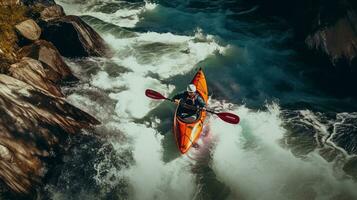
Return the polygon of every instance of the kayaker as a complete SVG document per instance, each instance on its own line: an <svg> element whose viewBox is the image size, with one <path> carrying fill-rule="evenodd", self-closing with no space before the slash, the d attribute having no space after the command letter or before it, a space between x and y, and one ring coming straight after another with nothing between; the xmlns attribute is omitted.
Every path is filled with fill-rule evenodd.
<svg viewBox="0 0 357 200"><path fill-rule="evenodd" d="M173 98L176 104L180 104L180 106L178 110L178 114L180 117L185 119L190 118L193 120L197 118L197 115L200 109L198 108L205 110L205 108L206 104L202 98L196 91L196 86L192 84L189 84L186 91L175 95ZM184 103L190 106L192 106L196 107L196 109L192 109L185 107L183 103Z"/></svg>

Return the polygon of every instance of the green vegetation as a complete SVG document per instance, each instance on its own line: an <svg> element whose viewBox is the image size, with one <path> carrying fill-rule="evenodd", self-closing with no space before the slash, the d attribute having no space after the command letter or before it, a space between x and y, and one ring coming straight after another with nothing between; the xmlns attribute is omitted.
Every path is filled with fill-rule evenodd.
<svg viewBox="0 0 357 200"><path fill-rule="evenodd" d="M17 44L18 38L15 29L15 25L29 18L36 20L40 17L40 13L44 8L44 6L40 4L36 4L35 6L29 7L22 5L0 6L0 73L3 73L4 67L9 65L9 63L13 63L17 61L16 52L19 48Z"/></svg>
<svg viewBox="0 0 357 200"><path fill-rule="evenodd" d="M15 30L14 26L19 23L27 19L26 14L27 16L28 9L27 7L20 5L15 5L11 6L1 6L0 9L0 60L2 64L5 61L12 63L16 60L15 50L16 51L18 47L16 43L17 43L18 39ZM0 66L2 65L1 63Z"/></svg>

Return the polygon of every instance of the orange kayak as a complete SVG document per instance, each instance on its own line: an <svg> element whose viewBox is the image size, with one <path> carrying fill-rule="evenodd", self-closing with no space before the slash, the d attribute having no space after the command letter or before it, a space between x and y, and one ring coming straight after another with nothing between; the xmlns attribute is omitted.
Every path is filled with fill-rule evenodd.
<svg viewBox="0 0 357 200"><path fill-rule="evenodd" d="M177 145L181 153L184 154L189 150L192 145L196 143L199 138L203 128L203 123L207 115L206 111L201 111L199 115L195 121L188 122L178 116L177 115L177 111L179 106L177 106L174 118L174 124L173 128ZM195 85L198 93L207 104L208 98L208 90L206 80L202 69L199 70L194 77L191 83Z"/></svg>

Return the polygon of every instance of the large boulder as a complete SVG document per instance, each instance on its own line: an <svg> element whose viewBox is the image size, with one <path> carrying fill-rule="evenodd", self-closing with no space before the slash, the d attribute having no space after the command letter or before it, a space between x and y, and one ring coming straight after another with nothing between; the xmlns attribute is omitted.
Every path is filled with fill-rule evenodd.
<svg viewBox="0 0 357 200"><path fill-rule="evenodd" d="M348 11L346 15L338 20L333 24L322 28L307 37L306 42L308 46L312 49L321 50L330 57L333 63L335 63L341 59L347 59L350 63L357 55L357 16L355 12L351 10L352 11Z"/></svg>
<svg viewBox="0 0 357 200"><path fill-rule="evenodd" d="M38 40L40 37L41 33L41 29L35 21L31 19L28 19L16 25L15 26L16 30L18 31L20 35L29 40Z"/></svg>
<svg viewBox="0 0 357 200"><path fill-rule="evenodd" d="M81 128L86 128L99 123L95 118L68 103L62 98L56 97L43 90L39 89L28 84L6 75L0 75L0 159L0 177L5 184L15 192L26 194L31 193L40 182L46 171L46 167L45 160L55 157L60 149L66 148L67 141L69 134L79 134Z"/></svg>
<svg viewBox="0 0 357 200"><path fill-rule="evenodd" d="M107 57L112 55L111 51L109 47L99 34L94 30L80 18L76 16L66 16L56 19L50 20L41 24L43 31L42 38L51 42L55 45L63 56L72 58L77 57L97 56L102 57Z"/></svg>
<svg viewBox="0 0 357 200"><path fill-rule="evenodd" d="M20 58L25 57L29 57L40 61L45 69L47 77L52 81L56 83L60 81L73 81L78 80L72 73L68 66L63 60L59 52L55 46L51 43L47 41L43 40L38 40L32 44L24 47L18 51L18 57Z"/></svg>
<svg viewBox="0 0 357 200"><path fill-rule="evenodd" d="M37 87L47 91L49 93L55 96L63 97L63 95L60 88L47 78L46 72L41 63L38 61L31 58L24 57L20 62L11 65L9 69L8 70L8 75L9 75L17 79L27 83L35 87Z"/></svg>
<svg viewBox="0 0 357 200"><path fill-rule="evenodd" d="M54 5L52 6L51 6L44 8L44 10L40 12L41 19L47 21L53 19L59 18L65 16L65 13L63 9L60 5Z"/></svg>
<svg viewBox="0 0 357 200"><path fill-rule="evenodd" d="M356 28L357 20L356 16L357 8L357 0L326 0L322 1L318 0L293 0L289 1L283 0L246 0L245 2L251 6L259 5L255 16L263 15L264 16L270 15L284 18L295 32L294 37L295 39L293 43L300 49L306 48L305 43L310 49L318 51L308 51L308 54L313 53L324 60L329 57L334 65L337 61L342 61L340 67L344 67L345 64L351 64L351 60L356 56ZM323 54L320 53L322 49Z"/></svg>

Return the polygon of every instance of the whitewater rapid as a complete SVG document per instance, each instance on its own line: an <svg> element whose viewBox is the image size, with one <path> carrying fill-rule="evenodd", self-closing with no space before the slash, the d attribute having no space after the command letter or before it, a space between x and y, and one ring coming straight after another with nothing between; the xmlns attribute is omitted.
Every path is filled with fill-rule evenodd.
<svg viewBox="0 0 357 200"><path fill-rule="evenodd" d="M84 190L75 194L69 194L53 185L48 186L52 199L73 199L78 198L105 199L109 193L115 192L118 185L125 191L112 196L119 199L202 199L209 183L202 181L202 177L207 175L198 172L197 168L208 167L214 175L213 179L228 190L222 197L229 199L324 199L335 198L344 195L357 198L356 183L335 167L333 162L327 162L316 150L303 157L296 157L284 144L284 137L288 131L284 125L280 107L277 103L268 104L266 109L259 111L213 98L209 102L210 107L219 111L229 111L241 115L241 122L238 126L225 123L215 116L208 116L206 133L201 139L199 149L192 149L187 156L180 156L176 148L171 131L166 126L171 127L159 113L173 111L173 106L165 102L150 100L143 94L146 88L154 89L169 97L179 88L168 81L174 77L192 75L198 67L206 68L201 63L206 59L218 56L224 56L233 46L222 43L214 36L197 27L191 35L179 35L171 32L135 31L129 28L130 36L121 37L110 31L97 30L116 53L112 59L92 58L81 60L66 60L75 74L83 79L77 88L67 88L69 94L68 101L98 118L103 124L93 132L104 139L104 146L96 151L112 155L106 149L108 145L118 160L106 155L92 166L95 172L92 178L100 189L98 193L92 193ZM121 1L77 1L73 2L63 0L58 2L64 7L67 14L86 15L98 18L101 22L91 18L87 18L93 27L102 27L95 23L107 23L122 27L133 28L141 19L142 13L155 11L157 4L148 2L132 3ZM101 12L100 7L110 3L116 4L119 8L113 13ZM181 88L187 83L181 83ZM172 113L165 115L172 117Z"/></svg>

